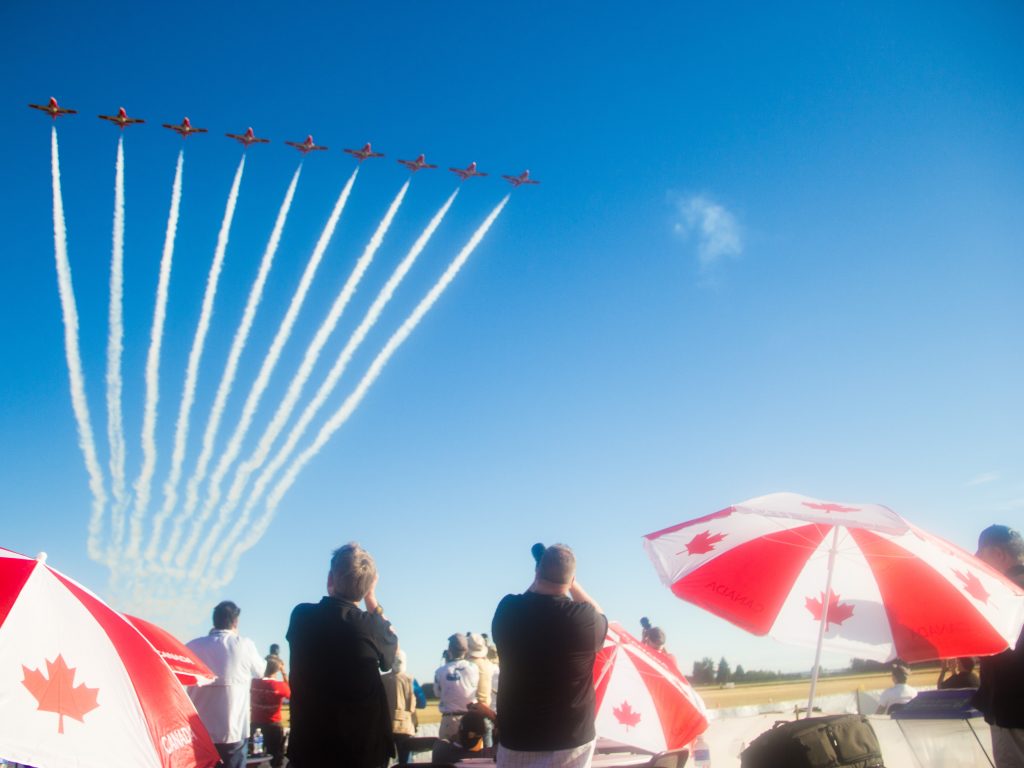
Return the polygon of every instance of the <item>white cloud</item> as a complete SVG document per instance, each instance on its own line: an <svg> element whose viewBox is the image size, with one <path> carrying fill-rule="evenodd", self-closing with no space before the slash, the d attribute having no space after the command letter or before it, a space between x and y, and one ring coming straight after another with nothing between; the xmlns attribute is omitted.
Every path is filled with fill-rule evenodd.
<svg viewBox="0 0 1024 768"><path fill-rule="evenodd" d="M999 479L1001 475L997 472L992 471L986 472L972 478L965 483L965 487L973 487L990 483Z"/></svg>
<svg viewBox="0 0 1024 768"><path fill-rule="evenodd" d="M698 256L702 268L709 268L723 258L740 256L743 246L739 223L735 215L723 206L704 195L693 195L685 198L678 198L675 203L678 215L673 227L675 232L685 238L695 237L697 242Z"/></svg>

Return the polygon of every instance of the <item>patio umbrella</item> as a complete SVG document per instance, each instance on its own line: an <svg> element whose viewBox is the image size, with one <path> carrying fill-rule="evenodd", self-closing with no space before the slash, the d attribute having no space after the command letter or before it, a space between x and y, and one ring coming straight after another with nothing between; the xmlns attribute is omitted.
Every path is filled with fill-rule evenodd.
<svg viewBox="0 0 1024 768"><path fill-rule="evenodd" d="M597 702L595 724L598 735L630 746L639 747L656 753L684 747L707 729L708 721L704 703L679 670L672 657L643 645L616 623L611 623L603 648L598 652L594 668L594 677Z"/></svg>
<svg viewBox="0 0 1024 768"><path fill-rule="evenodd" d="M644 545L662 581L679 597L704 608L757 635L770 635L782 641L816 648L810 702L812 704L822 646L881 661L899 657L908 661L994 654L1014 645L1024 623L1024 592L973 555L913 525L883 505L830 502L790 493L776 493L753 499L645 536Z"/></svg>
<svg viewBox="0 0 1024 768"><path fill-rule="evenodd" d="M185 686L202 686L213 682L217 677L189 648L170 633L157 625L135 616L124 614L125 618L146 638L171 669L178 681Z"/></svg>
<svg viewBox="0 0 1024 768"><path fill-rule="evenodd" d="M45 564L45 554L33 559L0 548L0 713L0 757L42 768L73 765L84 768L206 768L217 764L219 757L185 691L147 640L123 617L87 589Z"/></svg>

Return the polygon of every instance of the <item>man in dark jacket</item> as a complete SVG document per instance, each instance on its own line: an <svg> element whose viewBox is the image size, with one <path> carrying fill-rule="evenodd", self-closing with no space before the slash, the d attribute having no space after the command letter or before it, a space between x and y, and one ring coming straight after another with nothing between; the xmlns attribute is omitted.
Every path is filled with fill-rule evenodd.
<svg viewBox="0 0 1024 768"><path fill-rule="evenodd" d="M974 706L982 712L991 727L993 752L997 768L1024 768L1024 632L1022 632L1014 650L1007 650L1000 654L981 659L981 685L973 700ZM1005 575L1019 586L1024 587L1024 541L1018 532L1004 525L993 525L980 532L977 557Z"/></svg>
<svg viewBox="0 0 1024 768"><path fill-rule="evenodd" d="M327 582L327 595L317 604L300 604L293 610L287 635L291 653L291 728L288 755L293 768L378 768L387 765L394 752L390 712L379 672L392 667L398 642L375 597L377 573L373 558L355 542L334 551ZM356 606L362 599L365 611Z"/></svg>
<svg viewBox="0 0 1024 768"><path fill-rule="evenodd" d="M541 765L557 768L585 768L590 765L595 746L593 668L597 651L602 647L609 623L598 605L575 579L576 561L571 549L558 543L540 552L533 582L526 593L507 596L500 601L492 622L492 633L501 661L501 681L497 705L499 738L497 767Z"/></svg>

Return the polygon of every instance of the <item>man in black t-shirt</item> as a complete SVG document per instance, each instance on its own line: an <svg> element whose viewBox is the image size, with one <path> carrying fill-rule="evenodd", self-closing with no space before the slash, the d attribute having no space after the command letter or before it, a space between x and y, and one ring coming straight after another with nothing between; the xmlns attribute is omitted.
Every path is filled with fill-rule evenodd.
<svg viewBox="0 0 1024 768"><path fill-rule="evenodd" d="M332 558L327 585L328 595L316 604L300 604L293 610L287 635L290 644L291 678L291 717L288 755L292 768L384 768L393 754L392 715L379 672L392 668L398 642L375 597L377 573L373 558L355 542L337 549ZM357 606L364 600L365 612Z"/></svg>
<svg viewBox="0 0 1024 768"><path fill-rule="evenodd" d="M501 684L498 695L498 768L538 763L559 768L584 768L590 764L595 744L595 697L592 672L597 651L602 647L609 625L600 607L575 580L576 559L568 546L557 544L545 549L537 564L534 581L526 593L503 597L492 620L492 632L501 662Z"/></svg>
<svg viewBox="0 0 1024 768"><path fill-rule="evenodd" d="M983 713L991 731L994 761L997 768L1021 768L1024 764L1024 631L1022 631L1013 650L1006 650L999 654L983 658L981 662L980 687L973 699L972 704ZM980 532L976 556L1020 586L1024 588L1024 539L1019 532L1004 525L993 525Z"/></svg>

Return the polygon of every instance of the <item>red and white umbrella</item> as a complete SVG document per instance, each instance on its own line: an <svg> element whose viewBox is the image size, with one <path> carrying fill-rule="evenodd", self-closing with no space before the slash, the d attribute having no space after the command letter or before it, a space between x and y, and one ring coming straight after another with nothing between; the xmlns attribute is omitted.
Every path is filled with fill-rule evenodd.
<svg viewBox="0 0 1024 768"><path fill-rule="evenodd" d="M201 686L209 684L216 680L216 675L183 643L166 630L157 625L135 616L124 614L125 618L146 638L171 669L178 681L185 686Z"/></svg>
<svg viewBox="0 0 1024 768"><path fill-rule="evenodd" d="M42 768L73 765L84 768L210 768L220 759L184 689L150 643L123 617L87 589L45 564L45 554L33 559L0 548L0 713L0 757Z"/></svg>
<svg viewBox="0 0 1024 768"><path fill-rule="evenodd" d="M776 493L753 499L646 536L643 543L663 582L679 597L704 608L757 635L768 635L792 644L849 652L853 656L883 661L897 657L908 661L994 654L1014 645L1024 623L1024 592L973 555L917 527L882 505L830 502L790 493Z"/></svg>
<svg viewBox="0 0 1024 768"><path fill-rule="evenodd" d="M597 702L595 724L597 735L628 745L642 748L655 753L684 747L707 729L708 719L703 701L688 683L671 656L646 647L616 623L611 623L603 648L598 652L594 668L594 677Z"/></svg>

